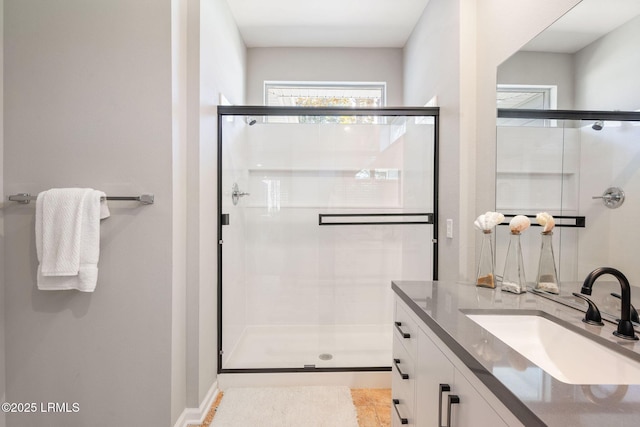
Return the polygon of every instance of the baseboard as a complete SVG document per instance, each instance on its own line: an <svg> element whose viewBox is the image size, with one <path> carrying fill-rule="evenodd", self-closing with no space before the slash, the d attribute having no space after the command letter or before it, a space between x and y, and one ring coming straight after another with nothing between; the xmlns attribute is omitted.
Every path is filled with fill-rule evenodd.
<svg viewBox="0 0 640 427"><path fill-rule="evenodd" d="M205 396L205 397L198 408L185 408L184 410L174 425L174 427L186 427L189 425L195 425L202 424L209 410L219 393L218 384L216 380L213 384Z"/></svg>

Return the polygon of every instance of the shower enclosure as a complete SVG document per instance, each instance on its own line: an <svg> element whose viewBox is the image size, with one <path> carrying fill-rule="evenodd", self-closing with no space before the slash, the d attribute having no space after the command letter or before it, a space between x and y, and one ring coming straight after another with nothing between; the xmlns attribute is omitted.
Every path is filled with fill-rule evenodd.
<svg viewBox="0 0 640 427"><path fill-rule="evenodd" d="M559 218L553 236L559 279L569 294L579 288L569 282L581 282L589 272L598 267L609 266L621 269L633 284L640 283L640 263L636 261L637 243L640 233L636 225L640 204L640 112L608 111L576 111L500 109L498 113L496 185L496 209L506 214L525 214L533 216L538 212L545 211ZM539 229L535 227L523 234L523 250L527 280L532 283L536 278L540 241ZM508 227L498 227L496 238L496 272L501 275L509 232ZM619 188L625 196L624 202L613 189ZM610 297L614 304L620 302Z"/></svg>
<svg viewBox="0 0 640 427"><path fill-rule="evenodd" d="M392 337L392 280L428 280L437 278L437 186L438 108L388 108L372 109L226 106L218 108L218 207L219 213L218 290L219 373L266 372L369 371L390 370Z"/></svg>

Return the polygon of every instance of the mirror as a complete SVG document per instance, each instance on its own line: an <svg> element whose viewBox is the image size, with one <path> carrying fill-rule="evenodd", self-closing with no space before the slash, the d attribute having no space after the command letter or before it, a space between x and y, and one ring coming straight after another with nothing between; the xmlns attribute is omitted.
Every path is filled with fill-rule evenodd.
<svg viewBox="0 0 640 427"><path fill-rule="evenodd" d="M623 272L633 286L640 287L640 263L638 259L640 235L637 218L640 211L640 84L640 51L637 46L640 35L640 0L583 0L497 68L498 108L597 111L611 113L603 118L586 114L582 120L566 119L499 118L497 130L496 189L496 210L508 214L535 214L544 210L555 216L585 217L585 227L556 227L553 242L563 294L579 291L579 284L589 272L598 267L611 266ZM526 280L535 283L540 249L540 228L532 227L523 235ZM500 276L503 268L509 229L502 225L496 233L496 274ZM620 187L626 198L614 208L606 205L613 197L605 192L612 187ZM616 300L607 300L611 310L619 314ZM619 287L616 281L600 298ZM631 293L637 303L640 299L640 289ZM613 277L605 277L600 280L614 281Z"/></svg>
<svg viewBox="0 0 640 427"><path fill-rule="evenodd" d="M502 93L501 86L537 86L554 89L549 94L550 99L547 108L565 110L611 110L634 111L640 108L640 80L637 73L640 68L640 53L636 44L640 37L640 0L582 0L582 1L499 66L497 74L498 92ZM504 100L498 104L498 108L520 108L525 99L507 95Z"/></svg>

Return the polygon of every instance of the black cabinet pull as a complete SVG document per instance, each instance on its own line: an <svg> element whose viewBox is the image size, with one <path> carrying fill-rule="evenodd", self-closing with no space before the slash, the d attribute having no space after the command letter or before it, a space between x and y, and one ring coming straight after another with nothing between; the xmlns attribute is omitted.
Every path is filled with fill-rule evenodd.
<svg viewBox="0 0 640 427"><path fill-rule="evenodd" d="M393 404L395 411L397 415L400 420L401 424L408 424L408 419L401 416L397 407L397 406L400 402L399 399L392 399Z"/></svg>
<svg viewBox="0 0 640 427"><path fill-rule="evenodd" d="M443 393L452 391L451 390L450 385L446 384L439 384L439 395L438 416L438 427L443 427L442 424L442 401Z"/></svg>
<svg viewBox="0 0 640 427"><path fill-rule="evenodd" d="M409 379L409 375L405 373L402 372L398 365L400 363L400 359L395 359L394 357L394 365L398 373L404 381Z"/></svg>
<svg viewBox="0 0 640 427"><path fill-rule="evenodd" d="M452 405L454 404L458 404L460 403L460 399L458 395L449 395L448 398L447 418L447 422L446 427L451 427L451 419Z"/></svg>
<svg viewBox="0 0 640 427"><path fill-rule="evenodd" d="M405 333L405 332L401 330L402 323L396 321L395 324L396 329L397 329L402 336L403 338L408 339L412 336L408 333Z"/></svg>

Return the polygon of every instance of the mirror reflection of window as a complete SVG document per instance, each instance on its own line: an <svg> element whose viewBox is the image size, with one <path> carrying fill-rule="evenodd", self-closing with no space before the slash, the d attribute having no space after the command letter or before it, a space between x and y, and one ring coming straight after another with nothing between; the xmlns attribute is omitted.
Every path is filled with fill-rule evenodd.
<svg viewBox="0 0 640 427"><path fill-rule="evenodd" d="M527 85L511 85L499 84L497 87L497 108L537 109L545 110L550 109L556 104L557 90L557 86Z"/></svg>
<svg viewBox="0 0 640 427"><path fill-rule="evenodd" d="M544 110L555 109L557 105L557 86L553 85L519 85L497 84L497 108L502 109L519 109ZM497 124L500 126L528 126L551 127L556 125L556 121L546 120L521 119L505 118L498 118Z"/></svg>

